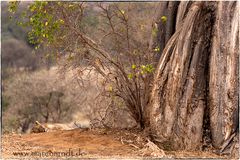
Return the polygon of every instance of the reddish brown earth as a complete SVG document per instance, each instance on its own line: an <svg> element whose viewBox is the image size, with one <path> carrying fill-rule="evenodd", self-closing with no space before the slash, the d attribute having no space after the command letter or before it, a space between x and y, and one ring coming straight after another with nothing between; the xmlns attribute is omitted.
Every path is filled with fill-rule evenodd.
<svg viewBox="0 0 240 160"><path fill-rule="evenodd" d="M162 151L157 153L152 149L146 147L147 139L141 134L136 132L124 130L90 130L86 130L74 129L76 130L64 131L57 131L44 133L18 134L6 134L2 136L2 154L3 158L61 158L79 157L80 158L113 158L111 159L120 158L128 158L139 159L149 157L167 157L182 158L186 157L191 158L225 158L227 157L221 157L213 153L209 152L176 152Z"/></svg>

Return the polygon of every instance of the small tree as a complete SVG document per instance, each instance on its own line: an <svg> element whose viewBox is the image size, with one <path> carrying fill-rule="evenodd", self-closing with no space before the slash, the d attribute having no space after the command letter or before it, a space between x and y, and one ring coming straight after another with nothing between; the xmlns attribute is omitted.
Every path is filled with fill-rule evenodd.
<svg viewBox="0 0 240 160"><path fill-rule="evenodd" d="M29 5L28 13L25 19L19 23L24 26L30 26L29 38L30 42L36 45L36 49L43 45L47 49L49 46L53 52L45 56L54 56L58 62L62 67L62 72L68 69L77 70L77 77L81 79L82 71L95 69L103 78L102 84L104 85L104 89L105 95L117 96L123 99L132 116L142 129L145 127L146 116L144 111L148 103L150 87L152 80L153 71L157 61L154 61L154 58L161 48L155 47L153 50L149 49L148 40L151 34L156 34L157 30L151 31L151 27L146 27L149 21L145 21L147 17L145 15L141 17L137 17L135 11L139 6L135 4L123 5L113 3L111 4L103 4L99 3L94 5L78 2L35 2ZM11 2L10 9L14 13L16 3ZM95 10L96 14L91 16L89 9ZM89 30L93 26L98 29ZM94 22L90 20L94 18ZM149 18L153 17L151 14Z"/></svg>

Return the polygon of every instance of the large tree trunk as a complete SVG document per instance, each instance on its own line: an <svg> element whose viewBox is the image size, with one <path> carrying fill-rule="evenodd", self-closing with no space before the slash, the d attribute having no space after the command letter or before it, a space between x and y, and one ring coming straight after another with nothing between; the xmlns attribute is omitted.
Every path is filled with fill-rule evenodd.
<svg viewBox="0 0 240 160"><path fill-rule="evenodd" d="M236 2L224 3L226 2L181 2L178 6L176 18L176 30L166 45L160 58L158 66L156 70L149 106L150 112L150 125L152 134L157 142L165 148L172 149L182 149L195 150L201 148L204 128L203 125L208 125L212 132L212 139L215 147L220 147L225 139L236 130L236 124L234 124L234 113L238 107L238 96L237 92L238 78L238 49L237 44L239 40L238 35L238 27ZM210 116L210 121L204 124L204 118ZM229 24L225 26L221 21L225 21ZM226 117L226 123L221 121ZM229 133L225 130L231 130ZM160 45L163 42L159 41Z"/></svg>
<svg viewBox="0 0 240 160"><path fill-rule="evenodd" d="M209 97L210 103L209 105L210 111L211 129L213 145L218 148L222 145L222 143L226 140L236 131L238 123L238 87L239 79L238 81L239 49L239 11L240 7L237 7L237 2L219 2L217 7L216 14L216 20L213 33L214 32L212 40L212 48L210 62L210 66Z"/></svg>
<svg viewBox="0 0 240 160"><path fill-rule="evenodd" d="M211 34L211 15L207 10L203 10L202 2L193 4L183 23L169 41L162 54L157 71L152 94L151 104L152 108L151 111L151 119L150 123L157 136L160 143L166 147L177 148L197 148L199 147L202 135L203 117L205 106L206 105L204 100L206 92L206 73L207 59L209 52L209 37Z"/></svg>

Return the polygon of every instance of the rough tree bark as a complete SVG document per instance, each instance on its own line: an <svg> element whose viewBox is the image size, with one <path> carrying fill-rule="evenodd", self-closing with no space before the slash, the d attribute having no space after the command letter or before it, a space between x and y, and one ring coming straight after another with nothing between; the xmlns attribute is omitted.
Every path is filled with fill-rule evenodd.
<svg viewBox="0 0 240 160"><path fill-rule="evenodd" d="M238 77L239 53L239 7L237 2L219 2L217 6L216 15L216 20L213 33L212 42L212 49L210 59L210 66L209 70L210 74L209 87L209 98L210 102L209 105L210 111L211 129L213 145L218 148L236 131L238 123L238 87L239 81Z"/></svg>
<svg viewBox="0 0 240 160"><path fill-rule="evenodd" d="M238 107L238 55L239 49L237 45L239 41L238 32L238 16L237 2L180 2L177 8L177 12L169 15L176 15L174 21L176 21L176 29L164 48L157 67L149 105L150 117L150 126L152 134L157 142L166 149L182 149L193 150L200 149L202 145L203 135L204 127L203 129L204 118L210 116L210 121L207 125L211 129L213 146L219 148L223 143L232 133L236 131L237 117L236 111ZM160 45L163 42L159 41Z"/></svg>

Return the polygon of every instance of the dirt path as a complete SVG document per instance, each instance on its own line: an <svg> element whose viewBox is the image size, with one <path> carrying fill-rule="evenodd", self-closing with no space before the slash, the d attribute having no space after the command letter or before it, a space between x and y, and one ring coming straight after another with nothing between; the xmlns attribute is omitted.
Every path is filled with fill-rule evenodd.
<svg viewBox="0 0 240 160"><path fill-rule="evenodd" d="M127 131L119 131L115 130L113 131L99 130L85 131L78 129L68 131L58 131L45 133L31 134L25 134L21 135L15 134L9 134L3 135L2 140L2 154L3 158L60 158L72 157L91 158L131 158L138 159L155 156L160 157L176 157L181 158L185 157L206 158L223 158L216 155L212 153L206 152L165 152L160 152L156 154L151 153L156 152L146 147L146 141L140 134Z"/></svg>

